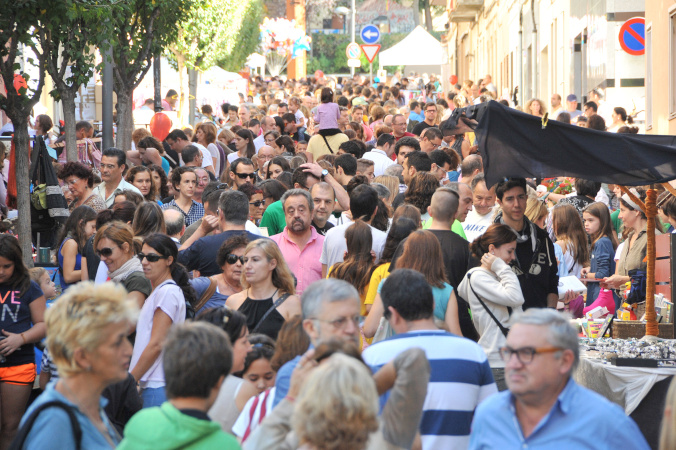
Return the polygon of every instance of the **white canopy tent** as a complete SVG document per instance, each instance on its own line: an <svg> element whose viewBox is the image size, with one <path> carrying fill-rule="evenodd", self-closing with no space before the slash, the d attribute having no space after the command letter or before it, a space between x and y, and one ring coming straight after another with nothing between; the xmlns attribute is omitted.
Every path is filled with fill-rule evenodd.
<svg viewBox="0 0 676 450"><path fill-rule="evenodd" d="M441 43L429 33L422 26L417 26L412 32L401 41L389 49L380 52L379 57L379 63L381 70L383 66L440 66L444 63Z"/></svg>

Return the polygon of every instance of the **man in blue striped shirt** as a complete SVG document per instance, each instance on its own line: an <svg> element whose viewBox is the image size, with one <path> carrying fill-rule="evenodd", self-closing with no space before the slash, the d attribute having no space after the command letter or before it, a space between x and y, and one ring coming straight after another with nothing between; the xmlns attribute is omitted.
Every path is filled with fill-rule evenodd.
<svg viewBox="0 0 676 450"><path fill-rule="evenodd" d="M402 352L413 347L423 348L431 366L431 376L424 405L420 429L423 450L442 449L466 449L469 443L470 427L475 410L478 404L497 391L485 353L475 342L438 329L433 322L434 301L432 290L422 274L409 269L399 269L392 272L383 285L381 293L384 309L384 315L397 335L389 339L370 346L362 354L364 360L375 372Z"/></svg>

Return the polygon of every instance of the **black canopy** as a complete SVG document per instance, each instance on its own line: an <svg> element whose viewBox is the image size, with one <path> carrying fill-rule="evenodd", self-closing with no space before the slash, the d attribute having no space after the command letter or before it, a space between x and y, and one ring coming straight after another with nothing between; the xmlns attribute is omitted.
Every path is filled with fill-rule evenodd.
<svg viewBox="0 0 676 450"><path fill-rule="evenodd" d="M661 183L676 179L676 136L621 134L598 131L550 120L544 126L540 118L507 107L495 101L490 102L457 110L440 128L447 133L474 128L487 182L489 187L506 177L550 178L560 176L573 177L620 185L645 185L653 183Z"/></svg>

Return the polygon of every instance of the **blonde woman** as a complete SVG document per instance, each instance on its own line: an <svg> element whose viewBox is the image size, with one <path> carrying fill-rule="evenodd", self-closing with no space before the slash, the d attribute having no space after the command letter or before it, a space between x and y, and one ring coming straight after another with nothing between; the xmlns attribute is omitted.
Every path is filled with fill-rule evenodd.
<svg viewBox="0 0 676 450"><path fill-rule="evenodd" d="M301 315L300 298L295 293L294 279L284 258L275 242L268 239L258 239L249 243L245 250L243 258L243 270L241 284L244 290L235 295L231 295L226 301L226 306L239 311L247 316L247 324L251 333L263 333L275 340L283 323L296 315Z"/></svg>
<svg viewBox="0 0 676 450"><path fill-rule="evenodd" d="M88 282L83 282L70 288L46 313L47 343L51 357L59 373L59 380L49 384L46 389L33 403L24 416L22 426L30 427L22 448L76 448L76 442L68 415L64 409L53 407L41 409L41 405L55 401L65 403L74 414L82 431L81 448L88 449L115 448L121 439L101 407L103 390L108 386L127 379L132 347L126 336L138 316L138 308L134 301L127 298L125 289L113 283L98 285ZM40 409L39 413L31 425L27 419Z"/></svg>

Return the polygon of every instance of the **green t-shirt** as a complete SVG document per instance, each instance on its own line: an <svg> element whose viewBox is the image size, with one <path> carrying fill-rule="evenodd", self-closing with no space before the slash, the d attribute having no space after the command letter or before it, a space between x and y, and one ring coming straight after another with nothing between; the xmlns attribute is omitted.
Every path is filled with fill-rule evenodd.
<svg viewBox="0 0 676 450"><path fill-rule="evenodd" d="M268 236L272 236L281 233L286 225L285 216L283 209L282 200L271 203L266 209L262 217L259 227L266 227L268 232Z"/></svg>
<svg viewBox="0 0 676 450"><path fill-rule="evenodd" d="M623 225L622 221L619 218L620 210L618 209L610 214L612 225L618 236L621 236Z"/></svg>
<svg viewBox="0 0 676 450"><path fill-rule="evenodd" d="M461 223L456 219L452 225L451 231L455 232L457 234L464 239L467 240L464 230ZM432 222L432 218L428 219L428 220L423 222L423 229L427 229L430 228Z"/></svg>

